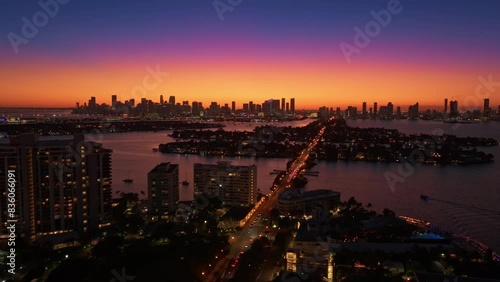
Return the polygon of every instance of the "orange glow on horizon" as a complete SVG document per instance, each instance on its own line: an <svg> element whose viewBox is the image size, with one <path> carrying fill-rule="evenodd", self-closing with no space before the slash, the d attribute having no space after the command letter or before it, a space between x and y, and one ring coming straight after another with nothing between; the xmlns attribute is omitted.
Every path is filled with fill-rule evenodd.
<svg viewBox="0 0 500 282"><path fill-rule="evenodd" d="M269 99L296 98L296 110L307 109L317 109L322 106L343 108L349 105L357 106L360 110L362 102L367 102L368 109L375 102L382 106L390 102L406 111L409 105L419 102L422 107L441 107L444 98L459 100L473 94L478 83L476 71L456 71L417 66L410 69L406 66L394 64L390 65L378 63L336 66L330 62L285 62L273 63L257 61L243 60L238 62L225 62L165 61L159 64L160 71L170 73L167 77L148 92L145 98L158 102L161 94L166 101L170 95L176 96L176 101L201 101L206 108L213 100L222 105L236 101L238 108L249 101L259 104ZM111 95L116 94L119 100L123 101L133 98L138 102L143 96L131 91L137 86L141 86L143 80L148 74L145 62L135 62L124 65L107 62L97 65L82 66L68 62L60 62L54 61L47 68L47 62L37 62L27 65L9 65L0 70L0 79L3 107L73 107L77 101L82 105L95 95L98 103L111 103ZM492 107L498 101L491 100ZM153 70L156 65L148 64ZM153 85L155 80L149 80Z"/></svg>

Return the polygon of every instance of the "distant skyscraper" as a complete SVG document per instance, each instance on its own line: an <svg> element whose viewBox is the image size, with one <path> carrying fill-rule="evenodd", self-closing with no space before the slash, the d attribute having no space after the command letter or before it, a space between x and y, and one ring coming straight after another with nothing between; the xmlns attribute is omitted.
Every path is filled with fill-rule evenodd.
<svg viewBox="0 0 500 282"><path fill-rule="evenodd" d="M111 104L112 108L115 108L117 103L117 95L112 95L112 102Z"/></svg>
<svg viewBox="0 0 500 282"><path fill-rule="evenodd" d="M286 112L288 113L290 109L289 110L289 106L290 106L288 102L286 104Z"/></svg>
<svg viewBox="0 0 500 282"><path fill-rule="evenodd" d="M356 119L357 117L357 107L349 106L347 110L347 115L349 118Z"/></svg>
<svg viewBox="0 0 500 282"><path fill-rule="evenodd" d="M95 97L91 97L91 99L89 101L88 105L90 113L95 113L97 109L96 99Z"/></svg>
<svg viewBox="0 0 500 282"><path fill-rule="evenodd" d="M388 117L392 117L394 113L393 105L392 102L389 102L387 106L387 113Z"/></svg>
<svg viewBox="0 0 500 282"><path fill-rule="evenodd" d="M259 112L257 113L262 112L262 106L259 104L257 104L256 107L256 112Z"/></svg>
<svg viewBox="0 0 500 282"><path fill-rule="evenodd" d="M290 101L290 110L293 115L295 112L295 98L291 98Z"/></svg>
<svg viewBox="0 0 500 282"><path fill-rule="evenodd" d="M272 112L278 112L280 109L280 101L279 99L273 100L275 99L272 99L272 103L271 108L272 106Z"/></svg>
<svg viewBox="0 0 500 282"><path fill-rule="evenodd" d="M328 118L329 114L328 112L328 108L324 106L319 108L318 117L323 118Z"/></svg>
<svg viewBox="0 0 500 282"><path fill-rule="evenodd" d="M363 102L362 107L362 113L363 117L366 116L367 112L367 103L365 102Z"/></svg>
<svg viewBox="0 0 500 282"><path fill-rule="evenodd" d="M248 103L244 103L243 106L243 112L248 113L249 111L249 104Z"/></svg>
<svg viewBox="0 0 500 282"><path fill-rule="evenodd" d="M257 168L255 165L245 166L232 166L230 162L220 161L215 164L206 164L194 163L194 187L195 197L200 194L203 193L219 197L223 204L236 205L252 205L256 203L257 187Z"/></svg>
<svg viewBox="0 0 500 282"><path fill-rule="evenodd" d="M489 98L485 98L484 100L483 111L485 113L489 112L490 110L490 100Z"/></svg>
<svg viewBox="0 0 500 282"><path fill-rule="evenodd" d="M164 100L163 95L160 95L160 104L164 104Z"/></svg>
<svg viewBox="0 0 500 282"><path fill-rule="evenodd" d="M151 170L148 174L148 211L153 218L158 219L168 219L168 215L173 215L177 209L177 204L179 200L179 167L177 164L165 163L161 163Z"/></svg>
<svg viewBox="0 0 500 282"><path fill-rule="evenodd" d="M193 101L192 104L192 114L198 115L200 112L200 110L198 106L198 102L197 101Z"/></svg>
<svg viewBox="0 0 500 282"><path fill-rule="evenodd" d="M233 113L236 112L236 102L234 101L232 101L232 108L231 109Z"/></svg>
<svg viewBox="0 0 500 282"><path fill-rule="evenodd" d="M408 110L408 114L410 119L416 119L418 118L419 108L419 104L418 102L414 105L410 106Z"/></svg>
<svg viewBox="0 0 500 282"><path fill-rule="evenodd" d="M459 113L458 110L458 101L454 100L456 101L450 101L450 116L455 117L457 117Z"/></svg>
<svg viewBox="0 0 500 282"><path fill-rule="evenodd" d="M249 105L249 111L250 113L254 113L255 111L255 105L252 100L251 102L250 100Z"/></svg>
<svg viewBox="0 0 500 282"><path fill-rule="evenodd" d="M170 96L169 99L169 104L175 105L176 103L176 101L175 96Z"/></svg>
<svg viewBox="0 0 500 282"><path fill-rule="evenodd" d="M16 181L16 201L17 231L31 241L48 239L57 241L76 238L80 232L95 231L102 227L110 225L111 219L112 197L111 188L111 150L104 149L101 144L93 142L86 142L84 135L69 136L59 139L51 137L39 137L33 134L23 134L15 138L7 139L7 142L0 143L0 204L0 218L6 222L5 217L7 213L7 188L8 170L14 171ZM3 223L0 227L0 238L7 238L10 234Z"/></svg>
<svg viewBox="0 0 500 282"><path fill-rule="evenodd" d="M283 111L285 111L285 106L286 100L287 99L283 98L281 100L281 111L285 112Z"/></svg>
<svg viewBox="0 0 500 282"><path fill-rule="evenodd" d="M444 100L444 113L447 113L448 111L448 100L446 97Z"/></svg>
<svg viewBox="0 0 500 282"><path fill-rule="evenodd" d="M377 102L374 102L373 111L375 119L376 118L378 113L378 106Z"/></svg>

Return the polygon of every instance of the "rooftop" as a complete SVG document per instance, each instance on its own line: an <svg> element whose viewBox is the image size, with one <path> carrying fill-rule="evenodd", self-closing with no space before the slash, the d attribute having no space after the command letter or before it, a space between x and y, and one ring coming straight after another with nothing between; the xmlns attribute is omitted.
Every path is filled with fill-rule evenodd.
<svg viewBox="0 0 500 282"><path fill-rule="evenodd" d="M159 164L148 173L172 173L178 170L178 164L172 164L169 162L165 163L163 163Z"/></svg>

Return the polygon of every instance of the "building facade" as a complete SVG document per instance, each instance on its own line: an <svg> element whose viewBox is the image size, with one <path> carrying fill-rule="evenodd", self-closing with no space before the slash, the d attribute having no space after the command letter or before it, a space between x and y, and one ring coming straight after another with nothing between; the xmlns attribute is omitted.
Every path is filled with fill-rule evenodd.
<svg viewBox="0 0 500 282"><path fill-rule="evenodd" d="M161 163L151 170L148 174L148 211L152 217L153 220L166 219L176 211L179 200L179 168L178 164L165 163Z"/></svg>
<svg viewBox="0 0 500 282"><path fill-rule="evenodd" d="M228 162L220 161L215 164L206 164L194 163L194 189L195 197L203 193L210 195L219 197L223 204L228 205L253 205L256 203L257 189L257 168L255 165L245 166L233 166Z"/></svg>
<svg viewBox="0 0 500 282"><path fill-rule="evenodd" d="M111 190L112 179L111 170L111 157L112 151L104 148L99 143L87 142L83 135L51 137L39 137L33 134L23 134L18 137L4 140L0 144L0 221L2 225L0 229L0 238L6 238L8 231L6 227L6 220L11 217L7 204L10 199L7 182L14 176L15 180L15 209L16 229L19 234L31 241L47 239L53 241L64 240L75 237L82 232L95 231L110 224L111 220L112 197Z"/></svg>

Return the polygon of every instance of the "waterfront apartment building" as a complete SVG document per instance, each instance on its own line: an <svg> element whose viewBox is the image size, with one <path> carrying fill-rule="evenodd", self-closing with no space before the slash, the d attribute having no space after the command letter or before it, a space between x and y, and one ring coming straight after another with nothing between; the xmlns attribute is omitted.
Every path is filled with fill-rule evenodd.
<svg viewBox="0 0 500 282"><path fill-rule="evenodd" d="M257 188L257 168L255 165L243 166L233 166L230 162L220 161L215 164L206 164L194 163L194 189L195 197L203 193L213 196L218 196L224 205L240 205L247 206L256 204Z"/></svg>
<svg viewBox="0 0 500 282"><path fill-rule="evenodd" d="M177 209L177 205L179 201L179 168L178 164L165 163L161 163L151 170L148 174L148 211L154 221L161 219L168 219L168 216L174 214Z"/></svg>
<svg viewBox="0 0 500 282"><path fill-rule="evenodd" d="M111 171L111 157L112 151L104 148L98 143L85 141L84 135L48 137L39 137L33 134L23 134L14 138L0 140L0 223L0 238L4 239L8 237L7 220L12 218L7 205L11 198L8 192L8 180L14 176L15 180L15 213L16 227L18 234L26 238L30 241L41 240L49 240L55 242L76 238L80 232L94 231L111 223L112 196L111 191L112 178Z"/></svg>

